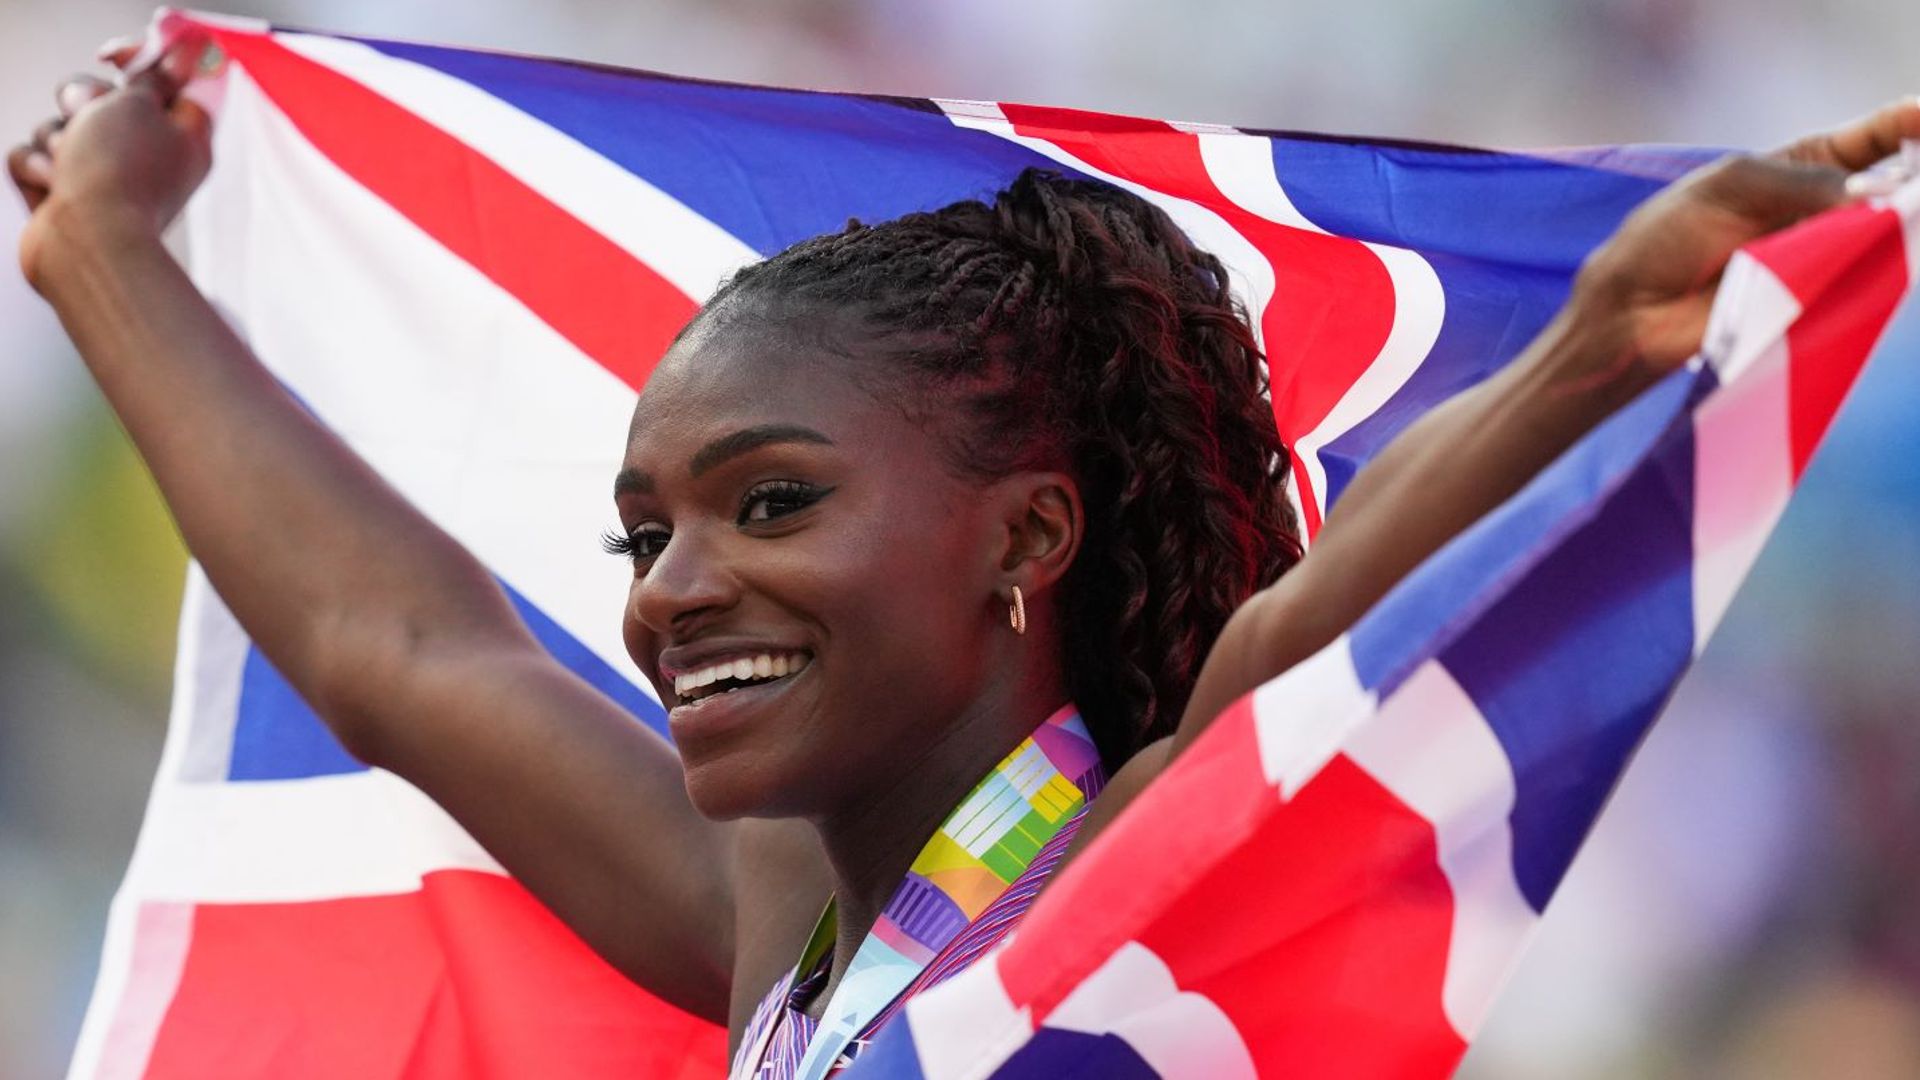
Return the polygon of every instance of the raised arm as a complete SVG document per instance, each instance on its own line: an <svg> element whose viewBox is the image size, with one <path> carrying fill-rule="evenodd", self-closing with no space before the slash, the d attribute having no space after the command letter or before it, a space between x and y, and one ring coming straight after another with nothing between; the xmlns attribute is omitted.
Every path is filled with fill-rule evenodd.
<svg viewBox="0 0 1920 1080"><path fill-rule="evenodd" d="M1645 203L1585 262L1564 309L1521 356L1487 381L1452 399L1415 423L1360 472L1327 521L1310 554L1283 579L1248 602L1223 631L1185 712L1175 747L1184 746L1236 698L1310 656L1338 637L1423 560L1512 495L1603 419L1698 352L1721 272L1737 248L1846 200L1849 175L1898 152L1903 138L1920 138L1920 99L1907 99L1838 130L1805 139L1770 156L1731 156L1687 176Z"/></svg>
<svg viewBox="0 0 1920 1080"><path fill-rule="evenodd" d="M1899 151L1902 139L1920 138L1920 99L1908 99L1845 127L1805 139L1767 157L1731 157L1694 172L1645 203L1584 264L1564 309L1522 354L1492 378L1447 402L1416 422L1359 473L1331 514L1309 554L1277 583L1252 597L1230 620L1211 651L1174 737L1149 748L1115 777L1085 833L1096 831L1236 699L1332 643L1423 560L1512 495L1603 419L1698 351L1720 274L1738 247L1846 200L1849 176Z"/></svg>
<svg viewBox="0 0 1920 1080"><path fill-rule="evenodd" d="M152 472L189 547L247 632L356 755L419 785L604 956L646 987L699 1015L726 1018L733 933L726 832L693 811L671 748L543 652L482 564L422 516L294 401L238 340L160 244L160 233L207 171L207 117L172 91L189 55L182 51L117 92L94 80L68 84L60 93L65 129L51 124L9 158L10 171L33 212L21 244L21 269L56 311Z"/></svg>

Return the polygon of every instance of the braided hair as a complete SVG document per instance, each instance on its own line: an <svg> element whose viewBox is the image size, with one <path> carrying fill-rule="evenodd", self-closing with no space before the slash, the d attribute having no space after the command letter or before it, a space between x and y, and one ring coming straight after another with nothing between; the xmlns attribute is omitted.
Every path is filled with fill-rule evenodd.
<svg viewBox="0 0 1920 1080"><path fill-rule="evenodd" d="M1219 259L1197 248L1162 210L1116 186L1028 169L989 203L972 200L809 239L738 273L709 301L702 317L742 304L824 320L850 320L862 356L880 356L881 375L908 374L927 418L940 417L948 457L958 473L988 480L1026 469L1063 469L1079 483L1089 527L1061 589L1068 685L1106 759L1116 764L1175 727L1211 644L1237 606L1296 562L1302 549L1285 489L1289 458L1272 421L1261 354Z"/></svg>

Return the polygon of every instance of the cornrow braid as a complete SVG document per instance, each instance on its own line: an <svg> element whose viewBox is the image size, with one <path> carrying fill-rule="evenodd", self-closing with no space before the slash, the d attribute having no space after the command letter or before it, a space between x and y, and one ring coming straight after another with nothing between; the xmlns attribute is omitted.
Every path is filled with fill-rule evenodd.
<svg viewBox="0 0 1920 1080"><path fill-rule="evenodd" d="M1089 521L1081 551L1062 586L1069 687L1109 761L1117 763L1175 727L1207 652L1234 609L1296 562L1302 550L1285 489L1289 460L1272 421L1261 354L1219 259L1197 248L1162 210L1115 186L1028 169L990 203L972 200L809 239L740 272L708 303L708 312L739 296L849 316L897 369L915 374L943 416L959 415L946 441L954 468L986 480L1024 469L1065 467L1078 481Z"/></svg>

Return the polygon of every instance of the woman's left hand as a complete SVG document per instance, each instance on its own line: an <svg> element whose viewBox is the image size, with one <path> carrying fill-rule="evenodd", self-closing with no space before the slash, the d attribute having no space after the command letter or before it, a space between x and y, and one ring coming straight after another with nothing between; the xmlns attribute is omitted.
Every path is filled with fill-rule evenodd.
<svg viewBox="0 0 1920 1080"><path fill-rule="evenodd" d="M1718 279L1735 250L1755 239L1850 200L1848 179L1900 151L1903 140L1920 140L1920 96L1894 102L1853 123L1799 140L1768 155L1733 155L1691 173L1646 202L1625 221L1616 234L1592 253L1578 276L1568 307L1583 309L1621 328L1624 357L1650 381L1682 364L1699 350Z"/></svg>
<svg viewBox="0 0 1920 1080"><path fill-rule="evenodd" d="M1526 484L1570 445L1636 394L1698 353L1719 278L1738 247L1853 198L1848 179L1899 151L1904 140L1920 138L1920 97L1892 104L1853 124L1804 139L1771 154L1733 156L1696 170L1645 202L1586 260L1562 314L1519 356L1492 377L1428 412L1368 463L1348 486L1306 558L1277 583L1248 601L1223 630L1200 675L1175 742L1140 768L1156 770L1239 696L1310 656L1339 636L1419 563ZM1123 772L1109 789L1132 791L1146 780Z"/></svg>
<svg viewBox="0 0 1920 1080"><path fill-rule="evenodd" d="M28 143L14 148L8 158L10 176L32 214L20 240L19 259L24 276L37 287L54 251L78 237L116 236L158 237L184 205L208 171L212 159L209 116L181 94L208 43L202 38L178 42L154 63L129 74L120 88L92 75L77 75L62 83L55 94L60 114L37 128ZM137 49L128 46L102 54L123 69L132 60Z"/></svg>

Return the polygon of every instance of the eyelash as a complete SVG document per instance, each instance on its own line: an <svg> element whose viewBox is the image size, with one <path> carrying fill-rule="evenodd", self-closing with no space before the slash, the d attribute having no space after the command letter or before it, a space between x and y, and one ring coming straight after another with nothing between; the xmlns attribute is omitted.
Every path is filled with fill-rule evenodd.
<svg viewBox="0 0 1920 1080"><path fill-rule="evenodd" d="M658 556L658 551L642 553L640 549L640 538L645 534L638 529L633 533L622 533L611 530L602 534L600 541L601 548L609 554L621 557L637 563ZM661 535L657 531L653 535Z"/></svg>
<svg viewBox="0 0 1920 1080"><path fill-rule="evenodd" d="M818 501L832 490L820 488L803 482L788 480L772 480L756 484L745 493L735 522L738 526L752 522L776 520L803 509ZM786 511L761 518L750 517L750 508L763 503L786 505Z"/></svg>
<svg viewBox="0 0 1920 1080"><path fill-rule="evenodd" d="M832 492L833 488L822 488L802 482L787 480L773 480L756 484L745 493L736 517L736 526L745 526L775 521L811 506ZM643 541L657 537L662 549L671 533L663 529L647 529L644 525L631 533L607 532L600 539L604 551L639 564L659 556L660 550L642 550ZM752 509L759 504L785 505L788 509L762 517L751 517Z"/></svg>

